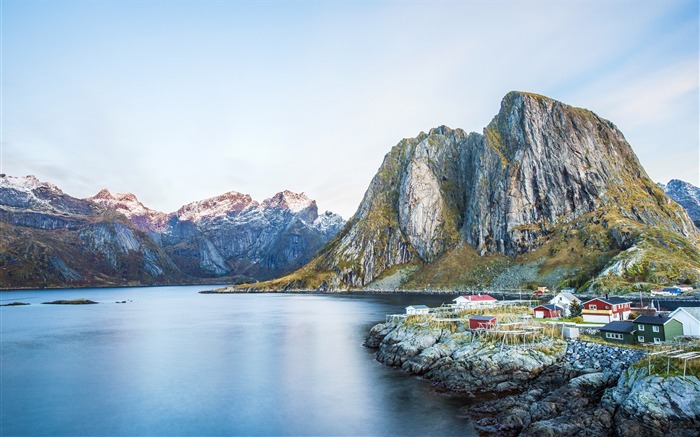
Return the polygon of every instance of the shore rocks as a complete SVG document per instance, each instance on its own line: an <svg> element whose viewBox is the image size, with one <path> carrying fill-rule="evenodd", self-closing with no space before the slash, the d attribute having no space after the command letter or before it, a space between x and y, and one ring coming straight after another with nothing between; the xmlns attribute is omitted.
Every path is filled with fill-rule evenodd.
<svg viewBox="0 0 700 437"><path fill-rule="evenodd" d="M471 332L450 330L419 323L402 323L395 324L379 324L372 328L365 342L367 347L378 347L377 360L387 365L398 367L409 373L423 376L432 381L434 385L453 391L473 394L487 392L504 392L516 390L521 382L530 380L536 376L545 368L552 365L564 356L566 343L562 341L552 342L535 348L511 346L484 342L472 337Z"/></svg>
<svg viewBox="0 0 700 437"><path fill-rule="evenodd" d="M468 330L439 329L426 324L400 322L375 325L365 341L365 346L378 348L377 360L412 374L421 375L438 387L475 396L484 394L502 396L464 409L465 414L474 420L476 429L483 435L514 436L700 436L700 379L691 377L647 375L647 367L633 364L644 357L645 351L580 341L553 341L532 347L503 346L473 338Z"/></svg>
<svg viewBox="0 0 700 437"><path fill-rule="evenodd" d="M614 419L617 436L637 436L641 435L658 436L695 436L700 435L700 382L696 376L687 377L677 376L664 377L656 375L647 375L646 368L642 367L625 372L616 387L606 393L608 403L618 405Z"/></svg>

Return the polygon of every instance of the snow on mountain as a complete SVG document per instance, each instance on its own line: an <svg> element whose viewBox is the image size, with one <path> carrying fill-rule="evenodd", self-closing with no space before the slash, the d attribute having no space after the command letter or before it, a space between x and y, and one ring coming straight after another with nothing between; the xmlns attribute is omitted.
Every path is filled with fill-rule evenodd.
<svg viewBox="0 0 700 437"><path fill-rule="evenodd" d="M148 208L141 203L133 193L118 193L114 194L105 188L94 196L86 199L116 211L126 216L136 226L140 229L149 232L156 232L162 230L166 225L168 218L167 214Z"/></svg>
<svg viewBox="0 0 700 437"><path fill-rule="evenodd" d="M279 209L287 209L293 213L297 213L312 207L316 207L316 203L314 200L310 199L303 193L294 193L285 189L285 191L275 194L272 198L266 199L262 202L262 207L266 209L274 208Z"/></svg>
<svg viewBox="0 0 700 437"><path fill-rule="evenodd" d="M41 181L34 176L30 175L23 177L18 177L2 174L0 177L0 188L11 188L25 192L31 192L39 188L43 188L58 192L62 194L63 193L56 185L46 182Z"/></svg>
<svg viewBox="0 0 700 437"><path fill-rule="evenodd" d="M696 224L700 222L700 188L697 187L689 183L676 179L672 179L667 185L659 184L663 189L665 193L685 209L690 217Z"/></svg>
<svg viewBox="0 0 700 437"><path fill-rule="evenodd" d="M338 214L332 213L331 211L327 211L319 216L313 223L313 227L323 234L326 235L334 235L342 229L345 224L345 220Z"/></svg>
<svg viewBox="0 0 700 437"><path fill-rule="evenodd" d="M235 191L231 191L221 195L211 198L190 203L183 206L176 212L170 215L175 216L181 221L189 221L197 223L203 221L212 220L219 217L243 212L246 208L256 208L260 205L252 199L250 195L244 194Z"/></svg>
<svg viewBox="0 0 700 437"><path fill-rule="evenodd" d="M70 215L82 215L94 213L96 209L94 204L73 197L66 194L54 184L43 182L31 175L24 177L17 177L0 174L0 207L15 208L26 211L58 214L63 216Z"/></svg>

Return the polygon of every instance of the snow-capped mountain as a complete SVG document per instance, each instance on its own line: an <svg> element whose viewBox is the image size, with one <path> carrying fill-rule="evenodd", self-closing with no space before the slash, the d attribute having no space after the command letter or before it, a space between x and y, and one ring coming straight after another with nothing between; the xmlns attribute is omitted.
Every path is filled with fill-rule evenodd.
<svg viewBox="0 0 700 437"><path fill-rule="evenodd" d="M180 281L184 279L163 249L146 234L134 226L122 214L116 214L107 208L90 200L78 199L68 195L52 184L40 181L33 176L19 177L0 175L0 275L0 288L19 287L35 287L75 285L109 285L144 284Z"/></svg>
<svg viewBox="0 0 700 437"><path fill-rule="evenodd" d="M290 271L308 261L316 251L339 231L345 223L340 216L327 212L319 216L315 201L305 195L284 191L259 203L248 195L232 191L212 198L190 203L169 214L150 209L130 193L112 193L106 189L87 199L78 199L64 193L56 186L31 176L17 177L2 175L0 179L0 272L0 287L73 285L179 283L219 277L228 281L264 279Z"/></svg>
<svg viewBox="0 0 700 437"><path fill-rule="evenodd" d="M102 189L99 193L92 197L86 199L118 212L126 217L138 228L147 232L160 232L165 228L168 218L167 214L147 208L140 202L134 194L128 193L120 193L112 194L108 189Z"/></svg>
<svg viewBox="0 0 700 437"><path fill-rule="evenodd" d="M161 245L171 253L175 262L190 274L200 276L220 276L234 272L258 279L267 279L289 271L308 261L315 252L341 229L344 223L340 216L327 212L319 218L316 202L303 194L284 191L258 203L248 195L235 192L229 192L216 197L187 204L174 213L170 214L166 227L160 236Z"/></svg>
<svg viewBox="0 0 700 437"><path fill-rule="evenodd" d="M664 189L665 193L685 209L690 217L699 228L700 226L700 188L697 187L689 183L676 179L672 179L667 185L658 184Z"/></svg>

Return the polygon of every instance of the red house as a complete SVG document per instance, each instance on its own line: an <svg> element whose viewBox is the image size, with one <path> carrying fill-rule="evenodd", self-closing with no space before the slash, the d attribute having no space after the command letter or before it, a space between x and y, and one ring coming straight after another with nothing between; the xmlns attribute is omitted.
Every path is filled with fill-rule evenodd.
<svg viewBox="0 0 700 437"><path fill-rule="evenodd" d="M609 323L613 321L623 321L628 318L631 311L631 302L626 299L618 297L607 297L605 298L595 298L583 303L583 307L582 314L584 322L588 322Z"/></svg>
<svg viewBox="0 0 700 437"><path fill-rule="evenodd" d="M497 320L495 316L472 316L469 320L469 325L470 329L477 329L484 328L488 329L493 328L496 324Z"/></svg>
<svg viewBox="0 0 700 437"><path fill-rule="evenodd" d="M535 318L550 318L555 319L561 317L563 313L563 309L562 308L552 304L546 304L533 308Z"/></svg>

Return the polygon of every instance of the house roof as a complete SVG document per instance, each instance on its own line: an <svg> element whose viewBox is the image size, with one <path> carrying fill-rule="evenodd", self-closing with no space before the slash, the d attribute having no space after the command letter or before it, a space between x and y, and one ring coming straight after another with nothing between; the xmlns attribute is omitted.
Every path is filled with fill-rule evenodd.
<svg viewBox="0 0 700 437"><path fill-rule="evenodd" d="M560 311L564 310L560 307L552 304L545 304L541 305L538 305L540 306L534 308L535 310L542 307L547 309L551 311Z"/></svg>
<svg viewBox="0 0 700 437"><path fill-rule="evenodd" d="M490 321L496 318L495 316L473 316L469 318L471 319L469 320L486 321Z"/></svg>
<svg viewBox="0 0 700 437"><path fill-rule="evenodd" d="M571 293L562 291L559 294L549 301L549 303L551 303L555 301L558 301L558 298L563 298L569 301L570 302L577 301L581 302L581 300L579 299Z"/></svg>
<svg viewBox="0 0 700 437"><path fill-rule="evenodd" d="M457 298L453 299L453 301L455 301L461 298L471 301L477 302L478 301L496 301L496 299L489 295L484 295L486 294L482 295L471 295L461 296Z"/></svg>
<svg viewBox="0 0 700 437"><path fill-rule="evenodd" d="M412 305L405 308L421 309L425 309L429 308L428 306L424 305Z"/></svg>
<svg viewBox="0 0 700 437"><path fill-rule="evenodd" d="M655 315L657 316L647 315L642 315L634 319L634 323L642 324L663 325L672 319L669 317L661 316Z"/></svg>
<svg viewBox="0 0 700 437"><path fill-rule="evenodd" d="M613 321L598 329L602 331L614 332L623 333L633 333L635 330L633 322L629 321Z"/></svg>
<svg viewBox="0 0 700 437"><path fill-rule="evenodd" d="M599 297L592 299L585 302L586 303L590 302L594 300L599 300L613 305L618 304L630 303L631 305L631 301L627 299L619 297Z"/></svg>
<svg viewBox="0 0 700 437"><path fill-rule="evenodd" d="M671 313L670 313L669 317L671 317L675 316L678 312L683 311L685 312L694 318L699 322L700 322L700 307L679 307Z"/></svg>

